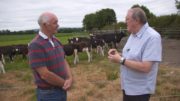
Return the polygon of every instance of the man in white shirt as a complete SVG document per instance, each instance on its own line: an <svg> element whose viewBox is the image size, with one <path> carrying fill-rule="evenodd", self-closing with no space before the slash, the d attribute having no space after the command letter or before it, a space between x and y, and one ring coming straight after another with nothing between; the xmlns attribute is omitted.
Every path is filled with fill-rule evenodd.
<svg viewBox="0 0 180 101"><path fill-rule="evenodd" d="M131 34L129 37L127 42L124 47L122 53L122 55L118 53L116 49L110 49L108 53L108 57L110 61L121 64L121 87L123 91L123 101L149 101L150 97L150 95L154 93L155 89L157 75L158 69L159 64L162 59L162 47L161 38L160 34L150 27L148 24L146 16L144 12L141 8L135 7L137 8L131 8L128 12L126 17L127 29Z"/></svg>

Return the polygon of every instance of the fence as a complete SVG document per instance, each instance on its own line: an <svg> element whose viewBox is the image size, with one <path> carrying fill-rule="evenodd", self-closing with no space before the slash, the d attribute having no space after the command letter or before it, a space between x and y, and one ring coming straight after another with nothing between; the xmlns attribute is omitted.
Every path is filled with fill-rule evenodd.
<svg viewBox="0 0 180 101"><path fill-rule="evenodd" d="M180 27L176 27L174 28L155 28L161 35L163 37L171 38L180 39Z"/></svg>
<svg viewBox="0 0 180 101"><path fill-rule="evenodd" d="M172 28L153 28L160 33L162 37L164 37L176 39L180 39L180 27L176 27ZM126 33L128 33L127 30L128 29L122 29L118 30L98 30L91 32L94 33L99 34L103 33L104 34L113 33L117 33L122 31Z"/></svg>

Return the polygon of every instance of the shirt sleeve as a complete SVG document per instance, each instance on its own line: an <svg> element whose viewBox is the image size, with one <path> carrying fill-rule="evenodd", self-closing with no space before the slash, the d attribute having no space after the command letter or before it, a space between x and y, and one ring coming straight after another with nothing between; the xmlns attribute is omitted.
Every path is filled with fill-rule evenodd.
<svg viewBox="0 0 180 101"><path fill-rule="evenodd" d="M151 37L147 42L147 43L144 50L142 58L143 61L158 61L158 62L162 61L162 49L161 38L159 37Z"/></svg>
<svg viewBox="0 0 180 101"><path fill-rule="evenodd" d="M46 66L46 62L45 64L46 58L45 53L43 47L39 45L36 43L31 43L28 48L28 52L30 52L28 54L30 67L34 69L40 67Z"/></svg>

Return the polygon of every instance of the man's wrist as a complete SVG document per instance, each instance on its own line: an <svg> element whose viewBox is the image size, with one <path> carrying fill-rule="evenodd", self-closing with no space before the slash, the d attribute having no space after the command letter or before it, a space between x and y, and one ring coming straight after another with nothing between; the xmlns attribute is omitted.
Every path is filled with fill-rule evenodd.
<svg viewBox="0 0 180 101"><path fill-rule="evenodd" d="M124 57L121 57L120 62L120 64L124 65L124 64L126 60Z"/></svg>

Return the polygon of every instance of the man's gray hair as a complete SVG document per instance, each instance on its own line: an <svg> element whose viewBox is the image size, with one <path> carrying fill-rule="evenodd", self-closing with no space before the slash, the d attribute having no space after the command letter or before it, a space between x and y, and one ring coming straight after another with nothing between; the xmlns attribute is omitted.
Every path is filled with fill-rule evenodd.
<svg viewBox="0 0 180 101"><path fill-rule="evenodd" d="M145 24L147 22L147 18L145 13L141 8L137 7L133 8L131 8L132 12L132 18L135 20L140 21L141 24Z"/></svg>
<svg viewBox="0 0 180 101"><path fill-rule="evenodd" d="M45 23L49 23L49 16L48 16L44 14L42 14L38 19L38 23L40 26Z"/></svg>

